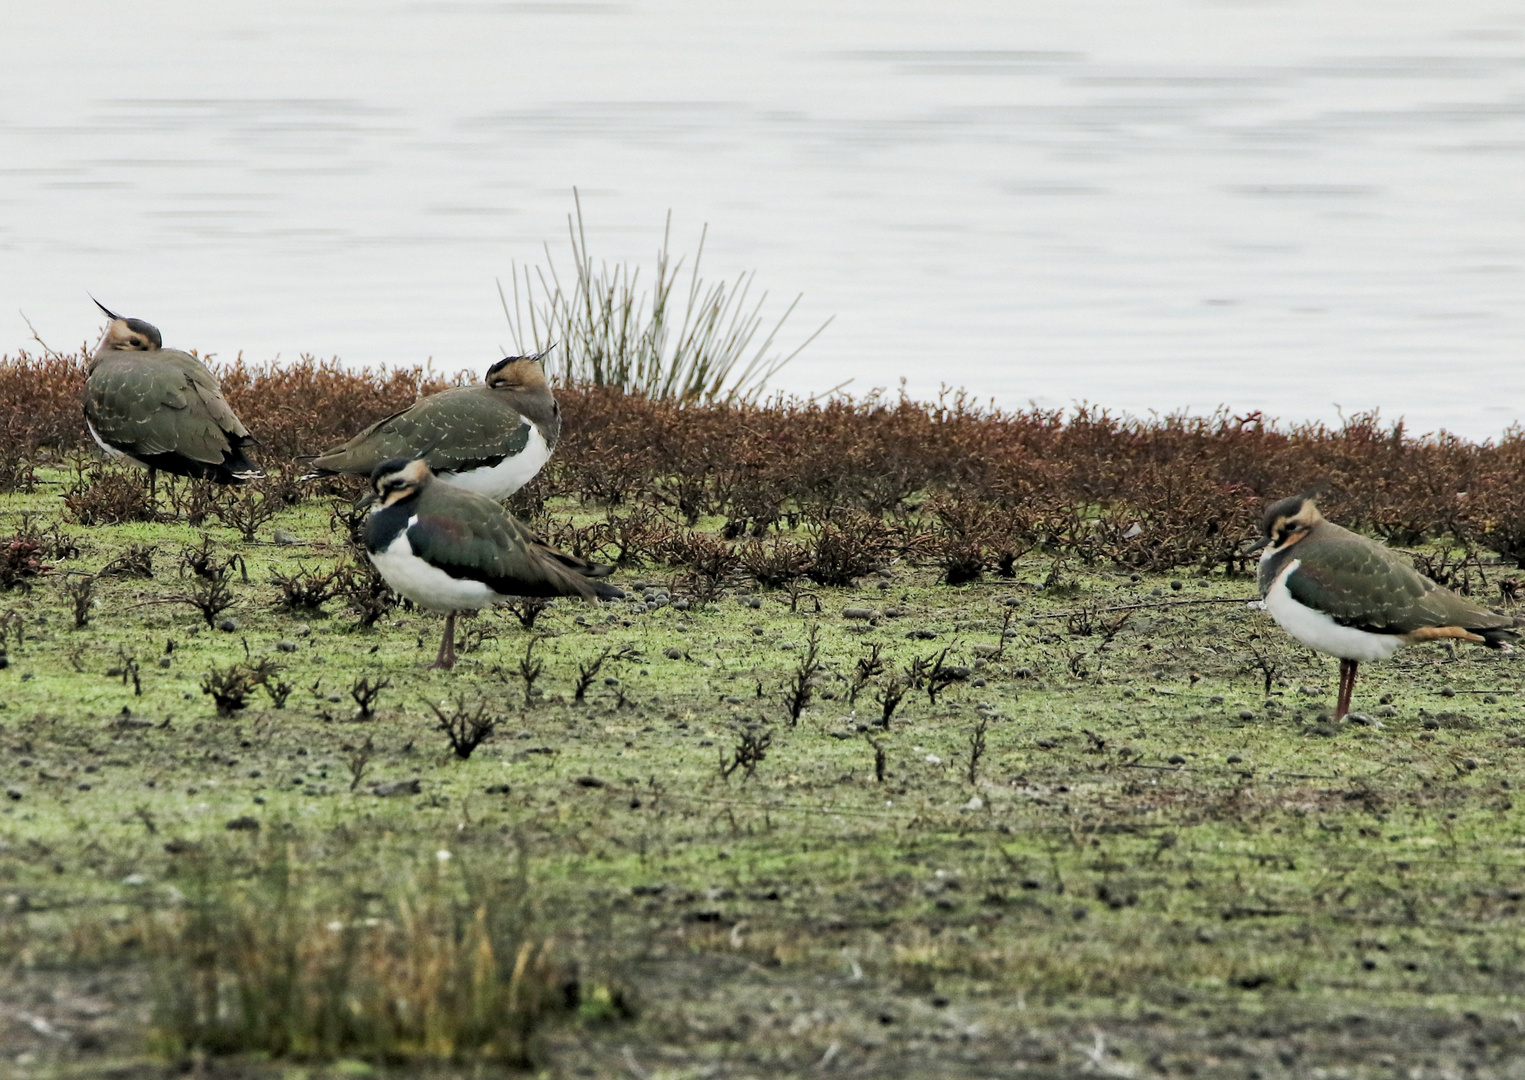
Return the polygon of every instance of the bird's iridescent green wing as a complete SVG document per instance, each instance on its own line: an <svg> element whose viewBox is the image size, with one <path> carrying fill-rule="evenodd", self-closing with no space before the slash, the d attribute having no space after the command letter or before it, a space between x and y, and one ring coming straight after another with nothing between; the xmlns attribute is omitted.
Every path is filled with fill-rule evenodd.
<svg viewBox="0 0 1525 1080"><path fill-rule="evenodd" d="M312 464L325 471L367 474L384 461L415 456L428 449L427 462L434 471L455 471L491 464L523 451L529 440L531 428L504 397L485 387L478 386L443 391L424 398L408 408L379 420L340 447L317 458Z"/></svg>
<svg viewBox="0 0 1525 1080"><path fill-rule="evenodd" d="M1510 626L1512 619L1494 613L1420 575L1399 554L1375 542L1328 523L1321 523L1313 533L1292 548L1290 554L1300 565L1287 579L1287 589L1298 602L1327 614L1340 623L1388 633L1409 633L1426 627L1459 626L1475 629Z"/></svg>
<svg viewBox="0 0 1525 1080"><path fill-rule="evenodd" d="M434 483L422 495L414 522L408 527L408 541L418 555L452 576L476 579L501 594L527 596L594 595L595 590L586 578L541 549L520 523L489 498Z"/></svg>
<svg viewBox="0 0 1525 1080"><path fill-rule="evenodd" d="M96 366L87 380L84 402L86 416L105 441L136 456L176 454L204 463L221 463L230 451L230 435L247 438L247 433L222 396L214 377L188 355L189 365L157 354L122 353L120 357L108 357Z"/></svg>

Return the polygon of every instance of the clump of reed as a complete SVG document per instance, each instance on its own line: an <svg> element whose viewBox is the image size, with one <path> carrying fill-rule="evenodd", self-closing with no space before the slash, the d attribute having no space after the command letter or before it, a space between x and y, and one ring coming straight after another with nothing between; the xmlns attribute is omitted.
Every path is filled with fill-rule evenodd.
<svg viewBox="0 0 1525 1080"><path fill-rule="evenodd" d="M373 881L334 885L331 872L295 864L281 842L256 855L252 874L206 856L179 907L143 915L143 939L154 976L153 1048L164 1055L254 1053L295 1060L365 1059L379 1063L489 1063L521 1067L533 1063L536 1032L555 1016L588 1010L572 967L558 960L552 941L533 930L522 873L502 883L461 871L446 850L379 895ZM586 994L595 1004L620 998L605 985Z"/></svg>
<svg viewBox="0 0 1525 1080"><path fill-rule="evenodd" d="M547 244L545 267L513 267L511 277L512 305L499 282L500 297L515 345L522 352L539 352L559 344L561 382L614 387L659 400L683 403L752 401L765 389L770 379L823 331L829 319L789 353L774 352L774 344L802 297L796 296L769 329L762 316L768 293L752 299L756 271L739 275L734 281L707 281L699 275L708 227L703 228L684 282L684 257L672 258L670 211L648 289L642 281L640 267L594 261L589 249L580 200L574 188L575 213L567 218L573 270L566 285Z"/></svg>

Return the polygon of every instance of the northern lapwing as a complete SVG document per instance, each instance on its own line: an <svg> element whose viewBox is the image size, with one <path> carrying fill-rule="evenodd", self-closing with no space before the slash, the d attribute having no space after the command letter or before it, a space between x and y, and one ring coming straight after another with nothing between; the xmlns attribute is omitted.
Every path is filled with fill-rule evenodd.
<svg viewBox="0 0 1525 1080"><path fill-rule="evenodd" d="M1414 570L1402 557L1381 544L1325 520L1309 496L1294 496L1274 503L1264 510L1258 583L1267 611L1290 635L1311 648L1341 658L1336 721L1348 714L1359 663L1390 658L1403 643L1457 638L1507 651L1519 622L1511 616L1496 613L1441 586Z"/></svg>
<svg viewBox="0 0 1525 1080"><path fill-rule="evenodd" d="M490 498L438 482L423 458L389 460L372 471L373 504L362 537L369 557L392 589L421 607L446 614L444 637L432 668L450 669L455 665L454 628L456 612L478 610L516 596L544 597L561 596L618 599L625 595L622 590L598 579L612 572L609 566L593 566L544 545L520 522Z"/></svg>
<svg viewBox="0 0 1525 1080"><path fill-rule="evenodd" d="M315 458L307 478L341 473L370 476L381 462L423 455L436 477L445 483L495 499L506 498L532 479L549 459L560 437L561 413L540 365L546 353L507 357L489 366L482 384L448 389L422 398L409 407L376 422L343 445Z"/></svg>
<svg viewBox="0 0 1525 1080"><path fill-rule="evenodd" d="M255 441L224 399L218 380L199 359L183 351L163 348L160 330L141 319L121 317L95 301L111 321L89 365L82 401L86 423L92 437L110 456L126 458L148 469L151 490L157 470L233 485L265 476L245 455Z"/></svg>

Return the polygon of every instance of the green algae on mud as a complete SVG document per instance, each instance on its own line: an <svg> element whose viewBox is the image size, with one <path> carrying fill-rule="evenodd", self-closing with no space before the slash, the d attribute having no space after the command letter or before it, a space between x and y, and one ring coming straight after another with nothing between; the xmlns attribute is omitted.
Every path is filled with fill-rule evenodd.
<svg viewBox="0 0 1525 1080"><path fill-rule="evenodd" d="M1199 1075L1302 1075L1327 1066L1371 1076L1414 1056L1497 1076L1518 1056L1524 852L1514 797L1525 778L1525 715L1513 656L1415 647L1364 673L1354 723L1327 724L1334 665L1292 645L1255 609L1248 579L1136 576L1030 558L1012 580L943 587L932 571L897 565L848 589L748 593L682 612L670 603L557 604L528 633L503 612L463 622L464 654L454 673L427 672L440 620L401 609L362 631L334 600L319 617L279 612L273 575L344 558L326 506L312 500L282 513L250 544L230 530L143 524L63 529L80 552L27 589L0 595L7 665L0 674L0 1037L16 1070L85 1070L141 1055L147 981L133 933L138 912L179 903L201 854L251 866L275 845L331 885L336 905L371 878L376 890L441 849L474 874L507 874L527 856L537 925L588 970L611 973L637 1005L634 1020L570 1022L546 1033L541 1065L553 1075L605 1075L637 1069L657 1075L792 1075L818 1064L884 1075L982 1075L1023 1060L1039 1073L1196 1069ZM184 602L175 559L204 532L247 564L228 631L212 629ZM937 696L913 687L880 730L882 674L847 702L857 664L877 643L889 673L941 654L964 671ZM259 690L246 708L221 718L200 684L211 667L264 660L293 688L281 709ZM486 701L507 720L467 761L453 756L429 706L459 695ZM101 577L82 629L55 583L64 570L95 571L131 545L155 545L154 578ZM784 700L812 627L819 625L822 671L797 725ZM35 494L0 496L0 535L28 512L51 524L60 503L48 476ZM753 776L721 770L748 728L771 737ZM357 679L389 678L372 720L358 721L350 690ZM527 700L519 665L532 638L543 668ZM580 667L610 652L581 704L573 694ZM624 572L621 582L670 581L668 569ZM970 782L971 739L985 742ZM267 543L276 528L303 542Z"/></svg>

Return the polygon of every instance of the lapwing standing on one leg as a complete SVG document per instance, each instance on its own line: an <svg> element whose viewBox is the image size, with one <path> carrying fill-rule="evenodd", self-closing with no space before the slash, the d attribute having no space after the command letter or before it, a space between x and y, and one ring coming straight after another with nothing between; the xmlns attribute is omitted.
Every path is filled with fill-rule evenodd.
<svg viewBox="0 0 1525 1080"><path fill-rule="evenodd" d="M391 588L420 606L447 614L444 635L433 669L454 667L454 620L458 611L477 610L516 596L578 596L616 599L625 596L622 590L596 579L612 572L610 567L589 565L544 545L520 522L489 497L438 483L423 458L391 460L376 466L371 479L375 500L364 530L364 544L371 560Z"/></svg>
<svg viewBox="0 0 1525 1080"><path fill-rule="evenodd" d="M199 359L182 351L163 348L160 330L143 320L118 316L96 301L111 321L88 367L82 405L90 434L110 456L127 458L148 469L151 490L157 470L231 485L264 477L244 453L255 441L224 399L218 380Z"/></svg>
<svg viewBox="0 0 1525 1080"><path fill-rule="evenodd" d="M1326 521L1308 496L1294 496L1269 505L1263 516L1258 586L1268 612L1290 635L1309 647L1341 658L1336 720L1343 718L1349 710L1359 663L1390 658L1401 644L1426 640L1461 639L1508 651L1518 620L1489 610L1421 576L1397 554L1379 543Z"/></svg>
<svg viewBox="0 0 1525 1080"><path fill-rule="evenodd" d="M445 390L420 399L409 408L382 419L342 445L315 458L309 478L340 473L369 476L381 462L422 455L440 481L496 499L507 498L535 476L553 453L561 430L561 413L541 368L542 354L506 357L489 367L482 384Z"/></svg>

